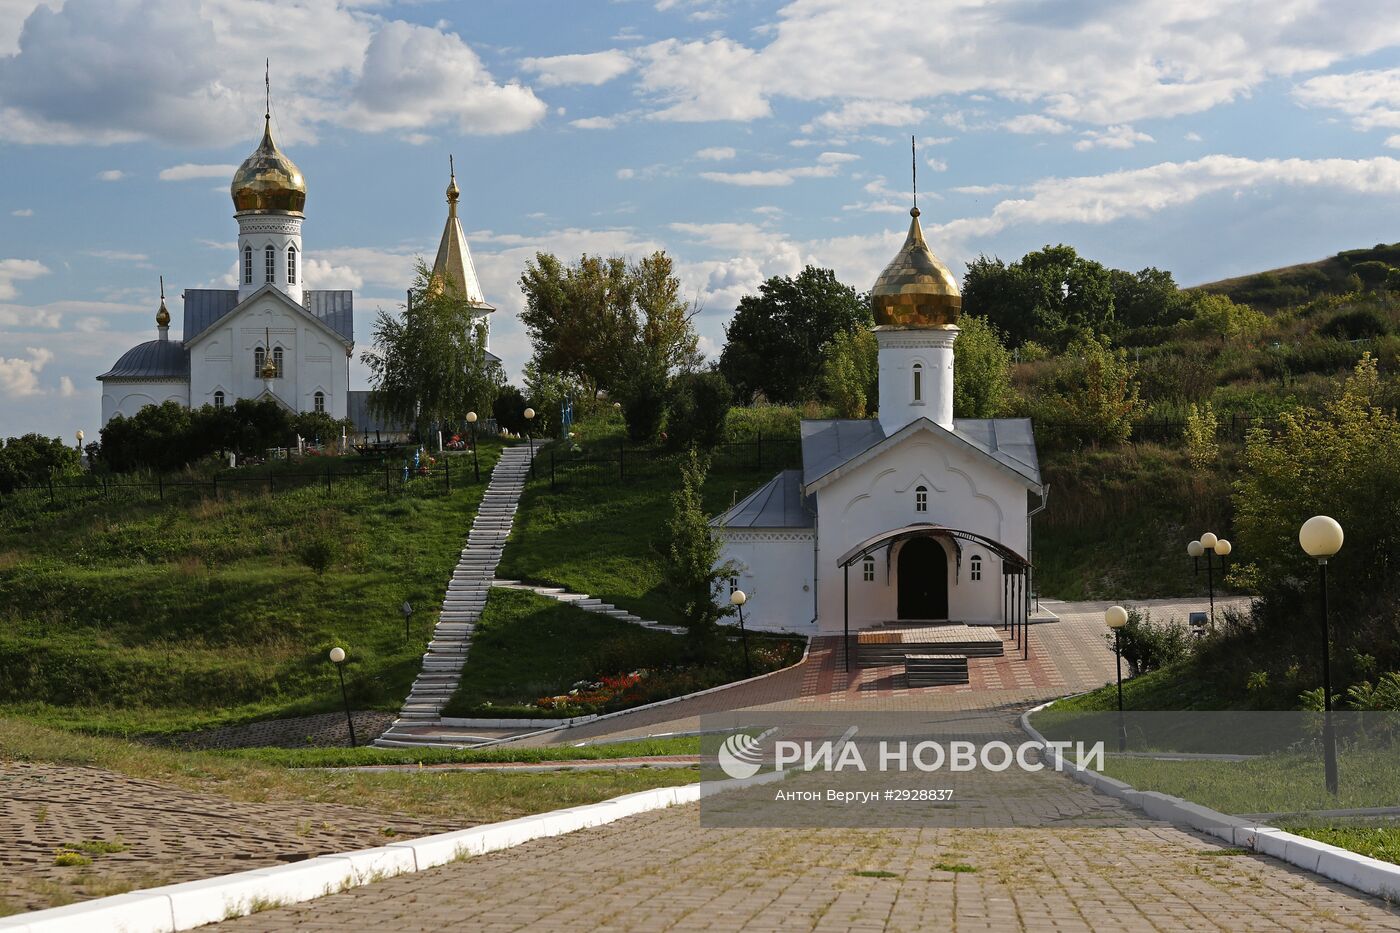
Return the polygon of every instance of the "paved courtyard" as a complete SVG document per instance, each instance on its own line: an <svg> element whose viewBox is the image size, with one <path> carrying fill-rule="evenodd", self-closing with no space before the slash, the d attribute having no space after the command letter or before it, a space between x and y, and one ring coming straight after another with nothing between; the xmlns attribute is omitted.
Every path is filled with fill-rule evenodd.
<svg viewBox="0 0 1400 933"><path fill-rule="evenodd" d="M959 781L960 808L923 828L713 828L702 825L700 804L646 814L603 827L550 839L293 906L272 909L214 927L223 931L480 930L1163 930L1400 930L1400 909L1263 856L1222 848L1218 840L1151 820L1058 774L1013 772L994 781ZM1006 657L988 662L969 686L908 690L874 672L849 684L836 675L833 647L825 644L801 667L753 685L703 697L608 727L641 733L685 726L719 698L772 708L977 710L1006 734L1014 728L1017 710L1032 701L1103 684L1112 673L1112 655L1101 647L1102 606L1059 606L1062 622L1033 627L1031 662ZM597 722L569 734L603 731Z"/></svg>

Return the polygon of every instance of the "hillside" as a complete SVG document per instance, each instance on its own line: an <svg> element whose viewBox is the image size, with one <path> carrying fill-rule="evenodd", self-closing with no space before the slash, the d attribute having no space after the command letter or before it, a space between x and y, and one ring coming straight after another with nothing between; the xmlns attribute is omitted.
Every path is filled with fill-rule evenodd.
<svg viewBox="0 0 1400 933"><path fill-rule="evenodd" d="M1389 270L1400 265L1400 243L1394 244L1378 244L1370 248L1346 250L1330 257L1312 262L1297 264L1203 284L1196 286L1199 290L1228 296L1235 302L1248 304L1260 310L1275 311L1285 307L1304 304L1317 298L1354 291L1363 286L1384 284Z"/></svg>

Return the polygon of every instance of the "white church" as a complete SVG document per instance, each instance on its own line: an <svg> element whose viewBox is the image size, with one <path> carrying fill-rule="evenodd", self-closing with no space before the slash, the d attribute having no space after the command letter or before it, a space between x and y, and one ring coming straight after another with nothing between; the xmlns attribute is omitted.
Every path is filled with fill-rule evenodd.
<svg viewBox="0 0 1400 933"><path fill-rule="evenodd" d="M955 278L927 246L914 207L907 240L870 291L878 349L878 420L805 420L801 432L802 469L784 471L710 523L722 542L722 559L737 568L729 586L746 592L745 623L757 629L827 636L890 624L954 622L1000 625L1024 614L1029 583L1032 501L1045 499L1030 419L962 419L954 417L954 345L962 299Z"/></svg>
<svg viewBox="0 0 1400 933"><path fill-rule="evenodd" d="M230 405L240 399L273 399L291 412L323 412L337 419L350 418L358 432L396 427L381 424L370 410L368 390L350 390L350 363L354 350L354 310L351 290L305 288L302 234L307 187L300 169L276 146L268 111L261 144L238 168L230 188L239 229L236 289L186 289L183 294L183 328L179 339L170 338L170 317L163 290L156 318L157 338L126 351L109 371L97 377L102 384L102 425L118 414L129 417L145 406L174 400L187 407ZM488 325L493 307L485 301L457 212L460 193L452 171L447 191L448 216L432 271L432 284L449 283Z"/></svg>

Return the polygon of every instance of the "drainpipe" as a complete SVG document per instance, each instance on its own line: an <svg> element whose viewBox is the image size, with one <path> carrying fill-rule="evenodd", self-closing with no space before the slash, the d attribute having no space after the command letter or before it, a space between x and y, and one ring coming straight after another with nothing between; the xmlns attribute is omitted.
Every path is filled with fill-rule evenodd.
<svg viewBox="0 0 1400 933"><path fill-rule="evenodd" d="M813 576L812 580L813 600L813 617L812 621L813 625L818 625L819 591L819 569L820 565L819 552L819 512L813 514Z"/></svg>
<svg viewBox="0 0 1400 933"><path fill-rule="evenodd" d="M1032 540L1033 518L1047 507L1050 490L1048 483L1042 488L1039 505L1027 513L1027 561L1032 564L1028 569L1028 576L1027 587L1028 595L1035 592L1034 585L1034 574ZM1036 607L1038 609L1038 597Z"/></svg>

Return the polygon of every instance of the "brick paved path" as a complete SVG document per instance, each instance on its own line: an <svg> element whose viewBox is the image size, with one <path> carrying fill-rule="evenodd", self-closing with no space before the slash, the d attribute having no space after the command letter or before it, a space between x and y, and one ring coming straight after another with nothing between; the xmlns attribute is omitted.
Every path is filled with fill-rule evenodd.
<svg viewBox="0 0 1400 933"><path fill-rule="evenodd" d="M1158 822L1054 773L1012 773L992 781L959 781L962 808L933 828L841 829L706 828L695 805L646 814L593 830L535 842L453 865L216 925L218 933L385 930L401 933L447 930L1056 930L1400 930L1400 910L1266 857L1220 849L1219 841ZM969 709L1101 684L1112 669L1094 649L1102 610L1090 608L1065 612L1066 622L1032 632L1037 645L1083 649L1019 669L1008 658L982 674L984 690L947 688L912 692L864 678L854 688L829 677L831 657L766 682L763 693L746 687L744 696L794 708L906 708L916 693L947 710ZM1005 817L997 808L1012 812L1017 828L988 828ZM1011 729L1012 709L990 717Z"/></svg>

